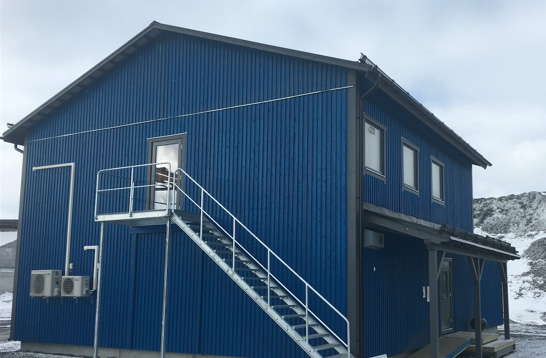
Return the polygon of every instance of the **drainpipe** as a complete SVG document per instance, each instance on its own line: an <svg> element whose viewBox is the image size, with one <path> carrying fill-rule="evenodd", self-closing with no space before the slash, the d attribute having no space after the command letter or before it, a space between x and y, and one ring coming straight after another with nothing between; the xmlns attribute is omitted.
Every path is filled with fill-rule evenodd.
<svg viewBox="0 0 546 358"><path fill-rule="evenodd" d="M363 180L365 168L364 159L364 120L365 122L364 113L364 100L369 95L377 88L380 83L382 73L378 72L378 77L373 86L360 97L358 118L360 119L358 125L358 133L357 138L359 138L358 143L359 148L358 153L359 162L357 166L359 178L359 186L357 191L359 199L358 208L358 231L359 245L361 245L363 238L363 207L364 192L363 188L364 180ZM360 326L363 332L364 329L363 314L363 300L360 300L359 306L360 305L359 311L361 312L360 317ZM362 278L361 277L359 287L359 297L364 298ZM359 351L362 357L363 356L364 348L363 338L360 338L360 344ZM358 268L359 272L362 272L362 265L363 259L361 255ZM375 64L371 71L376 70ZM362 252L362 246L358 249Z"/></svg>
<svg viewBox="0 0 546 358"><path fill-rule="evenodd" d="M52 169L64 167L71 167L70 192L69 202L68 217L67 238L65 260L65 271L64 275L67 276L69 275L70 258L71 238L72 227L73 207L74 190L75 172L75 163L63 163L65 164L60 164L44 166L34 167L31 169L34 171L39 170Z"/></svg>
<svg viewBox="0 0 546 358"><path fill-rule="evenodd" d="M18 152L23 154L24 152L23 150L19 149L17 144L14 144L14 149Z"/></svg>

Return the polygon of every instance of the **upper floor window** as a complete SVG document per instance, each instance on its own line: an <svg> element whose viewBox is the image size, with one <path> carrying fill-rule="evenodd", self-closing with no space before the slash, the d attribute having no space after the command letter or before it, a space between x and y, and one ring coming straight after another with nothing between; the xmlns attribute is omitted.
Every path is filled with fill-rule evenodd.
<svg viewBox="0 0 546 358"><path fill-rule="evenodd" d="M366 120L365 123L364 133L365 149L365 167L370 173L382 176L383 178L385 175L385 128L377 123Z"/></svg>
<svg viewBox="0 0 546 358"><path fill-rule="evenodd" d="M444 186L444 164L439 161L435 158L431 158L431 174L432 196L433 200L442 203L445 201Z"/></svg>
<svg viewBox="0 0 546 358"><path fill-rule="evenodd" d="M419 178L418 174L419 170L418 159L418 149L407 141L403 139L402 141L403 173L403 185L405 189L409 189L411 191L418 192L419 184Z"/></svg>

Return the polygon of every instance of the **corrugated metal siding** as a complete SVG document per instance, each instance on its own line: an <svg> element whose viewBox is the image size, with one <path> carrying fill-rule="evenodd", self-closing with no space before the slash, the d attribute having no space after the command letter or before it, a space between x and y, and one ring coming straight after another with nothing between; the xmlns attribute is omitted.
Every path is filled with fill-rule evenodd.
<svg viewBox="0 0 546 358"><path fill-rule="evenodd" d="M383 207L437 223L446 224L469 231L473 231L472 218L472 165L430 130L419 124L415 118L393 101L388 100L380 96L378 91L365 99L365 113L386 127L386 182L369 175L365 175L364 185L365 201ZM407 140L419 149L419 195L402 189L402 137ZM444 180L445 184L445 205L440 205L432 202L431 189L431 155L445 164Z"/></svg>
<svg viewBox="0 0 546 358"><path fill-rule="evenodd" d="M99 244L99 225L92 221L96 172L103 168L145 163L147 159L146 138L187 132L186 170L195 178L339 309L346 313L347 131L347 89L260 105L42 141L33 140L69 133L191 113L344 86L347 80L347 71L335 67L187 37L169 35L160 37L136 53L37 125L29 135L27 179L25 193L19 290L15 338L19 340L92 345L95 306L88 301L30 299L29 294L30 269L62 268L64 259L65 216L69 175L61 171L31 172L31 166L76 161L76 199L72 254L76 274L91 275L92 254L83 252L83 245ZM173 241L167 350L181 352L253 357L304 357L300 349L228 279L181 234L173 234ZM104 306L101 315L101 346L159 350L161 293L165 236L160 232L129 232L126 227L106 226ZM64 180L66 185L56 188Z"/></svg>
<svg viewBox="0 0 546 358"><path fill-rule="evenodd" d="M363 249L364 308L363 312L364 316L364 356L368 357L383 354L392 355L421 347L429 343L429 305L423 296L422 287L428 285L428 268L427 251L422 240L391 234L385 234L385 243L384 248L379 250Z"/></svg>
<svg viewBox="0 0 546 358"><path fill-rule="evenodd" d="M364 201L432 222L454 226L472 232L472 165L428 129L419 124L415 118L397 104L376 92L365 99L365 113L386 127L386 181L367 174L364 179ZM428 263L426 250L421 241L389 234L384 249L376 251L364 249L363 277L365 290L364 299L364 338L366 355L396 354L429 344L429 309L426 300L422 300L422 286L428 286ZM473 298L473 284L466 257L455 255L447 255L453 258L453 299L454 331L470 330L469 321L474 316ZM487 262L482 281L482 315L489 321L489 327L502 324L502 298L501 283L496 262ZM419 148L419 195L402 189L402 137ZM431 155L445 164L445 206L431 202Z"/></svg>

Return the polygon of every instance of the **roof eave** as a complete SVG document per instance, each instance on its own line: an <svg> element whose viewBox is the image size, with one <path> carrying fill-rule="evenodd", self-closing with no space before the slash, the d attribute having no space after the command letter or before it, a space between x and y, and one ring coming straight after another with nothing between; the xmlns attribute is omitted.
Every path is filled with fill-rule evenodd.
<svg viewBox="0 0 546 358"><path fill-rule="evenodd" d="M473 164L477 165L485 169L492 164L469 144L445 124L386 74L374 65L374 69L366 72L365 75L367 79L375 83L381 77L378 87L420 120L428 127L432 129L437 134L456 148L471 160Z"/></svg>

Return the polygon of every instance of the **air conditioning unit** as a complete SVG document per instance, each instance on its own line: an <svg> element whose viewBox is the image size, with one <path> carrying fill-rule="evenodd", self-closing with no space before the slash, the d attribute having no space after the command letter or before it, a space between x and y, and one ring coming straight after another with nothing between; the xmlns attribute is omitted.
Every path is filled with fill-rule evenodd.
<svg viewBox="0 0 546 358"><path fill-rule="evenodd" d="M55 297L61 295L61 270L31 270L31 277L30 296L35 297Z"/></svg>
<svg viewBox="0 0 546 358"><path fill-rule="evenodd" d="M364 230L364 248L375 249L382 249L384 246L384 235L380 233L369 230Z"/></svg>
<svg viewBox="0 0 546 358"><path fill-rule="evenodd" d="M90 292L89 289L89 276L62 276L62 284L61 295L64 297L79 297L88 296Z"/></svg>

